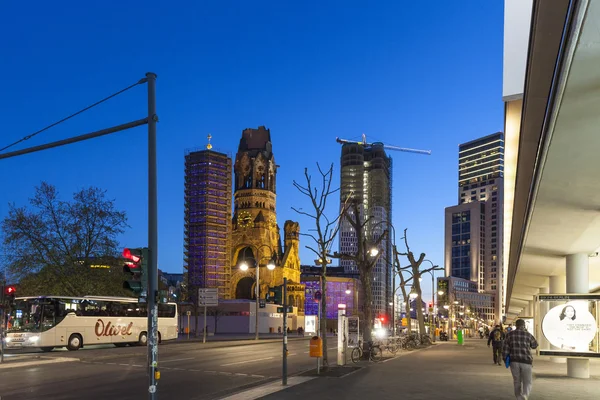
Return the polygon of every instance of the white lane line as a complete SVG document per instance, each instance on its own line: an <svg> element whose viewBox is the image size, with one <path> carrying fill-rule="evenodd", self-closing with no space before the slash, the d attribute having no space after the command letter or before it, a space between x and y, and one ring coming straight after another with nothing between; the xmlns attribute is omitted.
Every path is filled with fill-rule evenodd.
<svg viewBox="0 0 600 400"><path fill-rule="evenodd" d="M109 365L117 365L117 363L112 362L110 363L108 362L104 364Z"/></svg>
<svg viewBox="0 0 600 400"><path fill-rule="evenodd" d="M250 377L259 378L265 378L265 376L261 375L257 375L251 374L253 375L249 375Z"/></svg>
<svg viewBox="0 0 600 400"><path fill-rule="evenodd" d="M195 358L191 357L189 358L175 359L171 360L167 360L161 361L162 364L170 362L176 362L189 360L193 360Z"/></svg>
<svg viewBox="0 0 600 400"><path fill-rule="evenodd" d="M131 366L129 364L125 364L121 363L117 365L124 366Z"/></svg>
<svg viewBox="0 0 600 400"><path fill-rule="evenodd" d="M22 361L14 362L6 362L0 365L0 369L9 368L25 367L30 366L35 366L45 364L49 364L67 362L77 362L81 360L74 358L58 357L54 358L45 360Z"/></svg>
<svg viewBox="0 0 600 400"><path fill-rule="evenodd" d="M255 400L280 391L299 384L315 379L315 377L305 377L293 376L288 379L288 385L284 386L279 382L274 382L241 392L234 394L221 400Z"/></svg>
<svg viewBox="0 0 600 400"><path fill-rule="evenodd" d="M247 374L243 373L235 373L236 376L247 376Z"/></svg>
<svg viewBox="0 0 600 400"><path fill-rule="evenodd" d="M242 361L224 364L219 366L223 367L227 366L243 364L255 362L269 360L274 359L274 357L266 357L268 358L257 359Z"/></svg>
<svg viewBox="0 0 600 400"><path fill-rule="evenodd" d="M131 366L136 367L143 367L145 366L141 365L134 364Z"/></svg>
<svg viewBox="0 0 600 400"><path fill-rule="evenodd" d="M304 354L309 354L309 351L305 351Z"/></svg>

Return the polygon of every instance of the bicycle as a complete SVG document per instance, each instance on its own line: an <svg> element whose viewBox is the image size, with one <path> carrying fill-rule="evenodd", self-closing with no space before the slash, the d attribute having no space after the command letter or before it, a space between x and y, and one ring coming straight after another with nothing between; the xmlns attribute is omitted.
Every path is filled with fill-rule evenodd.
<svg viewBox="0 0 600 400"><path fill-rule="evenodd" d="M386 343L384 347L384 349L388 351L394 355L398 352L400 346L396 338L389 338Z"/></svg>
<svg viewBox="0 0 600 400"><path fill-rule="evenodd" d="M382 351L380 346L374 344L371 340L366 344L368 345L369 359L374 362L379 362L382 358ZM355 363L359 362L362 358L363 354L362 341L359 341L358 346L353 349L351 355L352 362Z"/></svg>

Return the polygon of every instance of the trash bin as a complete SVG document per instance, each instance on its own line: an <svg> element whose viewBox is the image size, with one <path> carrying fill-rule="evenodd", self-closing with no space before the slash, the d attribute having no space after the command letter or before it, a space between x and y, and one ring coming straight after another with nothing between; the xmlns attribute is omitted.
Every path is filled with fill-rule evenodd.
<svg viewBox="0 0 600 400"><path fill-rule="evenodd" d="M309 353L310 357L322 357L322 341L321 337L313 336L310 341Z"/></svg>

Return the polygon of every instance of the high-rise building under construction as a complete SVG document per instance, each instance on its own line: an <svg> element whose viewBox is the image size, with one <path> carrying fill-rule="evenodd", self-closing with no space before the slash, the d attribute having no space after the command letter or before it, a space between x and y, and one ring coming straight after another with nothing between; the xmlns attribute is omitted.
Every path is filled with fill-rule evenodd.
<svg viewBox="0 0 600 400"><path fill-rule="evenodd" d="M376 241L390 226L392 219L392 159L386 153L383 143L364 143L348 142L342 144L341 165L341 208L347 203L348 199L358 201L361 220L370 217L366 232L370 242ZM381 253L375 267L372 285L372 296L374 317L390 315L390 304L393 300L391 252L390 234L379 244L378 249ZM339 240L339 249L341 254L355 254L357 250L357 239L352 227L346 219L342 218L340 223ZM340 265L347 274L354 274L358 272L355 262L350 260L340 260Z"/></svg>

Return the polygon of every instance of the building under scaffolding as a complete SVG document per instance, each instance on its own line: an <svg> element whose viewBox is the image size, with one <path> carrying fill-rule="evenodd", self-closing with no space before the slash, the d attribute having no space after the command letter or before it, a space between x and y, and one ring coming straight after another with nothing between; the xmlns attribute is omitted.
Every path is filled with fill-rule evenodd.
<svg viewBox="0 0 600 400"><path fill-rule="evenodd" d="M197 288L219 288L219 298L226 299L230 298L229 286L231 275L230 257L231 249L230 221L232 206L232 158L226 154L210 150L188 151L185 156L185 187L184 266L188 273L188 289L193 301Z"/></svg>

